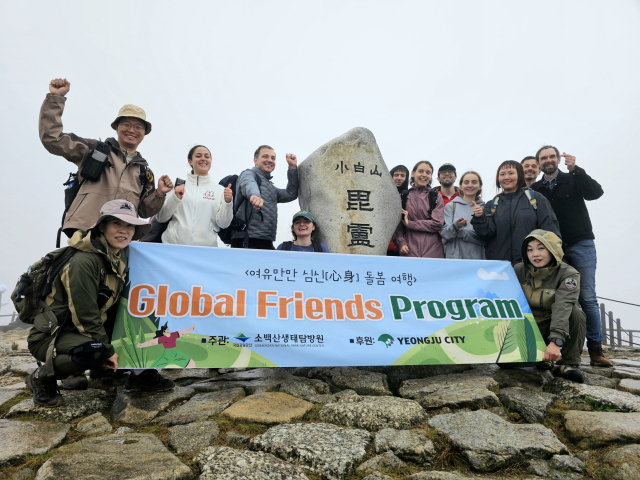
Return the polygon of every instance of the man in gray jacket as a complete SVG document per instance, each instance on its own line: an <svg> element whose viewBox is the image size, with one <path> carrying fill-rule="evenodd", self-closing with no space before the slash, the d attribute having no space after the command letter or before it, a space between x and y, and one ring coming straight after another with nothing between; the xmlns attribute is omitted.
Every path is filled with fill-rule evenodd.
<svg viewBox="0 0 640 480"><path fill-rule="evenodd" d="M271 181L273 171L276 165L276 155L274 149L267 145L261 145L254 154L254 168L246 170L239 175L237 182L235 204L237 211L236 216L249 225L244 232L237 230L232 233L231 248L245 248L274 250L273 242L276 238L277 222L277 203L287 203L297 199L298 185L297 158L295 154L286 153L288 183L286 189L276 188ZM252 208L245 208L247 199ZM260 180L260 187L256 180L258 176Z"/></svg>

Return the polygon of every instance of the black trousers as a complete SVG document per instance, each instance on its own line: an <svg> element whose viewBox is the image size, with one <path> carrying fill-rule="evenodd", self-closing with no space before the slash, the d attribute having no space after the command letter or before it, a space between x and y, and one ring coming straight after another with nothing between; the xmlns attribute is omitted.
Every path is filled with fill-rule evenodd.
<svg viewBox="0 0 640 480"><path fill-rule="evenodd" d="M274 246L272 241L263 239L253 239L249 238L249 244L248 248L253 249L271 250L275 250ZM241 237L237 239L231 239L231 248L243 248L244 241Z"/></svg>

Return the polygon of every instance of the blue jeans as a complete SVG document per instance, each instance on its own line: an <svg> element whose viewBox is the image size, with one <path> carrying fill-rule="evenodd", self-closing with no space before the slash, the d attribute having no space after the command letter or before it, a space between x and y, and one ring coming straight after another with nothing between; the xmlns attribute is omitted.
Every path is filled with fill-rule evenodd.
<svg viewBox="0 0 640 480"><path fill-rule="evenodd" d="M595 286L595 279L597 260L595 245L594 240L589 239L582 240L568 247L564 251L564 256L563 261L576 269L580 274L580 289L579 302L582 309L586 313L587 339L587 345L594 342L601 343L602 339L601 322L599 306L596 295Z"/></svg>

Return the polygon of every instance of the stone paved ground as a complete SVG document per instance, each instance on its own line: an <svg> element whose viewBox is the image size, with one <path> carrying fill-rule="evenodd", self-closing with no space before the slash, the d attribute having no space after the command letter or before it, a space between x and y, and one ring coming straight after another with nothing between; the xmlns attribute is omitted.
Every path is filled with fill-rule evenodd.
<svg viewBox="0 0 640 480"><path fill-rule="evenodd" d="M106 385L92 380L88 392L62 392L68 404L60 409L33 408L30 394L24 390L24 377L34 367L34 359L24 350L10 350L12 340L21 345L20 332L13 332L9 343L0 336L0 451L0 478L17 479L103 478L126 479L318 479L487 479L640 479L640 350L618 350L608 355L616 361L613 369L590 368L586 355L582 360L589 379L584 385L571 384L534 369L501 369L494 365L445 367L390 369L325 368L319 369L225 369L169 372L179 385L174 391L154 394L129 393L121 382Z"/></svg>

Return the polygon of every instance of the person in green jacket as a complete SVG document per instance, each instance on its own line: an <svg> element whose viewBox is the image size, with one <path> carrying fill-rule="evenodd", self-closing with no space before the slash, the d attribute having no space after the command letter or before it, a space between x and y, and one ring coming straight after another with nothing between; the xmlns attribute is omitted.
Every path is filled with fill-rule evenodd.
<svg viewBox="0 0 640 480"><path fill-rule="evenodd" d="M580 383L584 383L584 374L579 368L586 332L586 315L580 308L578 303L580 290L580 276L577 270L562 261L563 256L562 241L555 233L538 229L531 232L523 241L521 253L523 261L517 264L514 269L541 333L547 345L543 359L542 367L552 368L552 361L560 365L559 372L561 377Z"/></svg>
<svg viewBox="0 0 640 480"><path fill-rule="evenodd" d="M34 392L34 403L41 406L59 407L64 403L56 382L89 369L101 369L115 372L118 367L118 357L111 343L112 324L108 319L108 311L117 305L127 274L126 256L121 253L134 238L140 238L149 228L149 223L137 217L134 205L126 200L113 200L103 205L98 222L87 231L79 230L69 239L68 245L77 251L54 279L51 293L43 300L55 316L59 327L51 329L46 322L36 320L28 335L28 349L37 360L45 363L26 378L27 386Z"/></svg>

